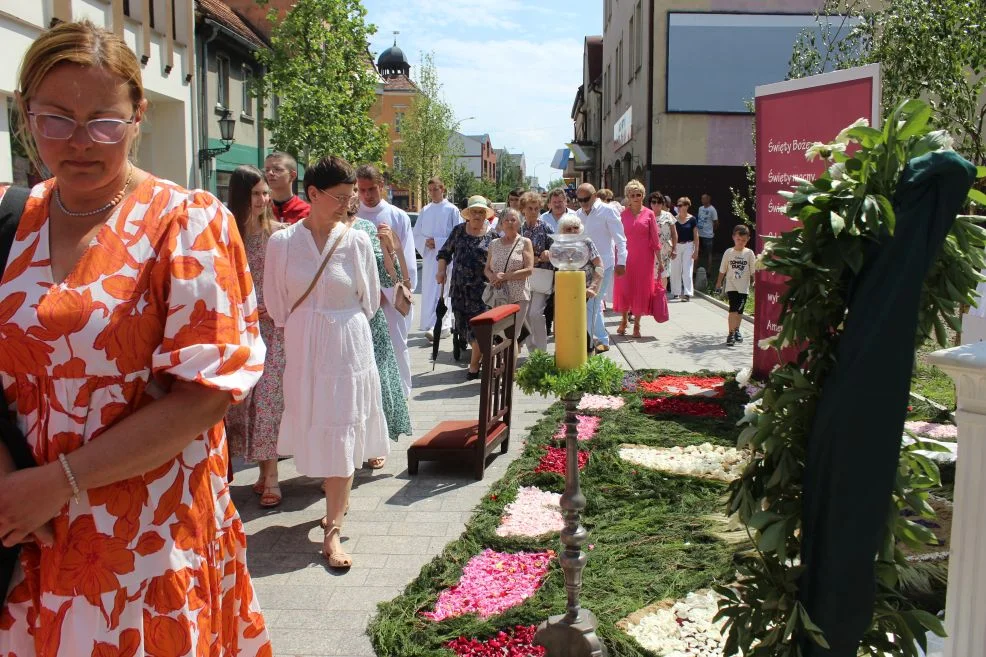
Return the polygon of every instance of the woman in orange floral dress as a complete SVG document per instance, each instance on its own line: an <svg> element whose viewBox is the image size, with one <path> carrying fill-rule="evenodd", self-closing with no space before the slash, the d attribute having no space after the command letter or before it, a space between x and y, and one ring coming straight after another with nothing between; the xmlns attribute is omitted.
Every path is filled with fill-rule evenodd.
<svg viewBox="0 0 986 657"><path fill-rule="evenodd" d="M18 98L23 138L35 160L54 175L33 189L22 217L0 286L0 378L8 405L31 447L38 467L14 471L0 453L0 537L5 545L23 543L18 567L0 613L0 655L19 657L75 655L270 656L271 646L247 570L243 526L229 496L223 416L231 402L242 400L261 375L264 358L255 299L243 249L231 216L211 194L188 191L135 168L128 160L147 108L137 58L115 34L84 22L60 24L34 41L21 67Z"/></svg>

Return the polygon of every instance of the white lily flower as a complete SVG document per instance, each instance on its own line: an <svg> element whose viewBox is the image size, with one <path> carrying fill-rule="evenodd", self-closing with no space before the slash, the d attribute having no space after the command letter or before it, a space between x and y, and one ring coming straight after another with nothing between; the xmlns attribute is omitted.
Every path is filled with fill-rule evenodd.
<svg viewBox="0 0 986 657"><path fill-rule="evenodd" d="M760 412L760 408L762 400L762 398L755 401L748 403L744 406L744 415L747 417L751 417Z"/></svg>
<svg viewBox="0 0 986 657"><path fill-rule="evenodd" d="M747 385L750 379L751 375L751 368L741 368L737 373L735 379L738 385L743 386Z"/></svg>
<svg viewBox="0 0 986 657"><path fill-rule="evenodd" d="M849 137L848 133L853 129L859 127L869 127L870 124L867 118L859 118L853 123L842 130L836 137L835 142L845 144L847 144L851 141L856 141Z"/></svg>
<svg viewBox="0 0 986 657"><path fill-rule="evenodd" d="M815 142L805 151L805 157L807 161L812 161L820 156L825 157L823 153L829 150L829 146L820 142Z"/></svg>

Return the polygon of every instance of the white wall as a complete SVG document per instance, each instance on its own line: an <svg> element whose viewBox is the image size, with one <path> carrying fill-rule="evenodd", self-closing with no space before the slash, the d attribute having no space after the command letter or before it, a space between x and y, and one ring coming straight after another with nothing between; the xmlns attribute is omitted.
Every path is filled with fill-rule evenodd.
<svg viewBox="0 0 986 657"><path fill-rule="evenodd" d="M14 180L12 161L10 155L10 128L8 120L7 108L8 96L0 94L0 153L5 154L0 160L0 183L5 182L13 182Z"/></svg>

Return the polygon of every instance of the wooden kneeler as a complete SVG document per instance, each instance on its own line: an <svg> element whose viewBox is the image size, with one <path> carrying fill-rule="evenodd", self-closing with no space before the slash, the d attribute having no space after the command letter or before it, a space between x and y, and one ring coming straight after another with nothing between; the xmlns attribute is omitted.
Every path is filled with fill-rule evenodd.
<svg viewBox="0 0 986 657"><path fill-rule="evenodd" d="M480 481L484 476L487 458L499 445L501 453L508 452L515 362L515 347L514 334L521 329L515 325L519 305L507 304L490 310L473 318L470 323L482 353L481 386L478 419L442 421L408 448L408 471L411 476L417 474L419 461L454 459L458 461L467 460L472 464L475 477Z"/></svg>

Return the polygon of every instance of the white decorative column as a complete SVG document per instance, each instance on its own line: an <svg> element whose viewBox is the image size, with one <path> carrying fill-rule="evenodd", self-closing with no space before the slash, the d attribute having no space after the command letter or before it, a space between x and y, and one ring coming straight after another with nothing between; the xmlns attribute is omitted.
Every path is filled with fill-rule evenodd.
<svg viewBox="0 0 986 657"><path fill-rule="evenodd" d="M936 352L928 357L929 362L944 370L955 381L957 404L956 417L959 445L954 492L954 506L949 551L949 564L945 627L949 636L945 641L944 657L966 657L986 655L986 583L986 547L981 539L986 533L986 421L986 341Z"/></svg>

